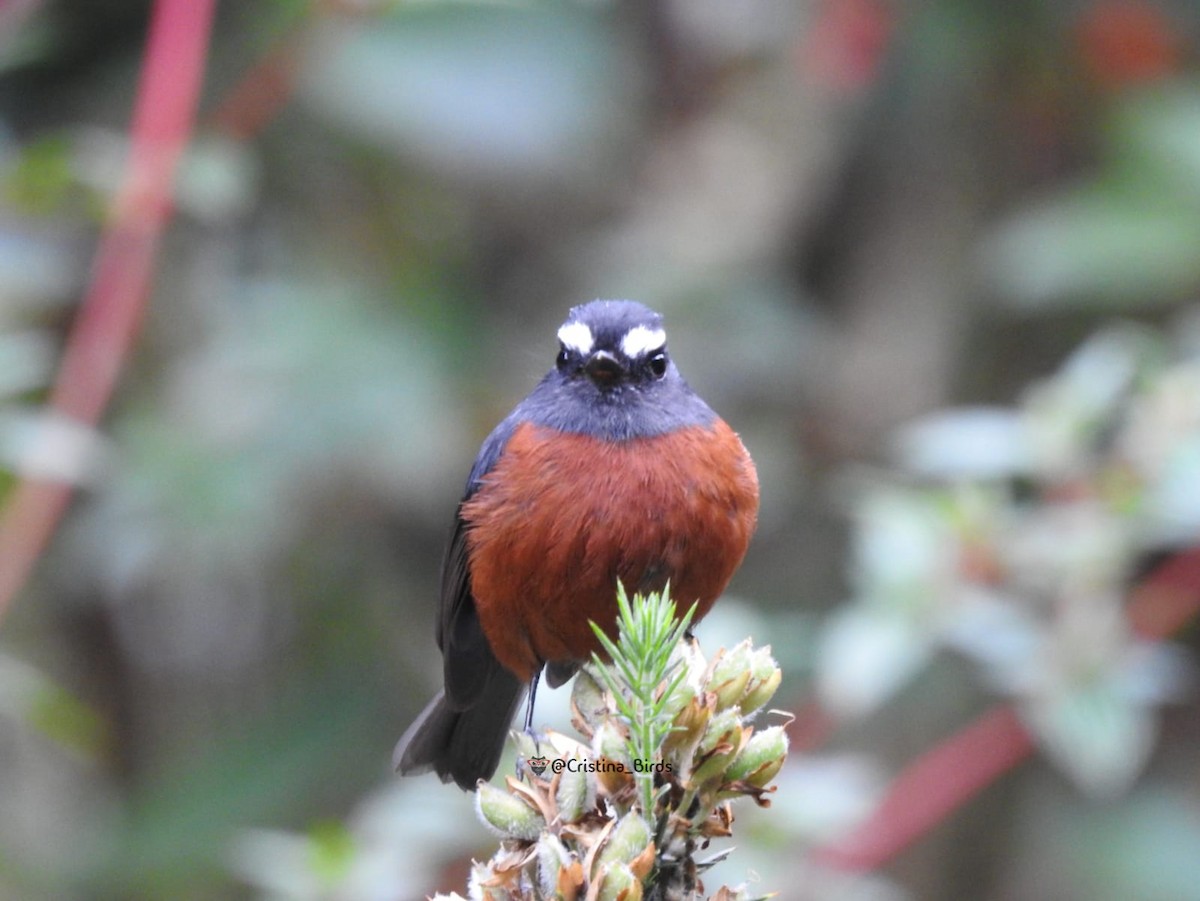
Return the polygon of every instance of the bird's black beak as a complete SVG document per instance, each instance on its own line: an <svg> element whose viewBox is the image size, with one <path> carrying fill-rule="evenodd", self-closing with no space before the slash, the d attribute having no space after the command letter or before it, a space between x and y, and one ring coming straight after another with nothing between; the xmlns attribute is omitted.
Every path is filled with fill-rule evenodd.
<svg viewBox="0 0 1200 901"><path fill-rule="evenodd" d="M588 356L583 368L590 380L599 387L603 388L611 386L620 380L624 374L624 368L616 357L604 350L597 350Z"/></svg>

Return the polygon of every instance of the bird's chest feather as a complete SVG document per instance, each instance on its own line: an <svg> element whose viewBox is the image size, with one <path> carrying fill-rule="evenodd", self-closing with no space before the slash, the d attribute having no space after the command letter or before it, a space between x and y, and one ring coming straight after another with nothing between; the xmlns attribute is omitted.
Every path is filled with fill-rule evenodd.
<svg viewBox="0 0 1200 901"><path fill-rule="evenodd" d="M754 527L759 500L754 466L736 434L719 418L710 425L690 427L663 435L614 443L523 423L511 437L500 460L462 510L468 541L472 591L483 628L500 662L520 675L528 675L545 660L582 660L597 647L588 619L611 629L615 614L615 591L618 578L632 592L660 590L669 580L673 596L683 609L697 601L701 617L723 589L743 557Z"/></svg>

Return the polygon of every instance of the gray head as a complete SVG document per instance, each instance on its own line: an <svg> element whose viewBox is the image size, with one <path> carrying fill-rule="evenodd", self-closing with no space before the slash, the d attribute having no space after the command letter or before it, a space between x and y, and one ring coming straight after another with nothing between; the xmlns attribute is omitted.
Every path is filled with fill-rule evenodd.
<svg viewBox="0 0 1200 901"><path fill-rule="evenodd" d="M642 304L625 300L598 300L572 308L558 332L559 348L554 367L516 411L522 418L565 431L614 440L653 436L693 425L708 425L716 416L688 386L670 358L662 316Z"/></svg>

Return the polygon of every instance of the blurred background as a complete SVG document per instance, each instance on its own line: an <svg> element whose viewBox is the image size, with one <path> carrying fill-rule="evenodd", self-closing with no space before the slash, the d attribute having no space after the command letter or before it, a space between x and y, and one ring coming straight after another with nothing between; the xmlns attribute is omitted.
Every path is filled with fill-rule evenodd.
<svg viewBox="0 0 1200 901"><path fill-rule="evenodd" d="M1192 690L1199 632L1190 620L1171 642L1127 613L1132 586L1200 532L1200 6L1189 0L594 0L519 3L257 0L219 5L195 133L177 173L174 217L155 258L152 294L118 391L73 477L81 489L0 630L0 899L414 899L464 887L468 861L494 847L463 794L427 778L398 781L389 770L392 743L440 683L433 622L440 554L467 471L482 438L553 362L555 330L569 306L597 297L635 297L665 314L674 356L688 380L742 435L758 464L764 501L757 540L725 600L698 632L709 652L747 636L773 645L787 676L775 706L798 712L792 757L768 811L739 810L737 849L716 878L793 899L1200 899L1200 707ZM120 181L152 4L130 0L9 0L0 13L0 504L63 447L33 441ZM996 706L1012 704L1034 744L958 809L932 814L912 843L865 866L821 852L858 833L900 772ZM901 797L898 816L913 813L997 746L951 753L921 793Z"/></svg>

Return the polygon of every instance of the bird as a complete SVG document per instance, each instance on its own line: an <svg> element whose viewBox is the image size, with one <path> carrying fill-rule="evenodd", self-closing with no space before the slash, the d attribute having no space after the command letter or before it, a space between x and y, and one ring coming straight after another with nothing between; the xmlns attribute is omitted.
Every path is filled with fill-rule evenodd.
<svg viewBox="0 0 1200 901"><path fill-rule="evenodd" d="M683 610L695 604L693 625L709 611L743 560L757 523L759 487L755 465L738 435L689 387L669 354L662 315L631 300L597 300L573 307L557 332L558 350L553 367L484 441L468 477L443 563L436 639L443 658L443 686L400 738L392 760L401 776L432 772L468 791L495 774L514 716L528 687L527 731L532 725L532 702L541 675L552 688L562 685L601 647L589 623L615 633L618 581L631 595L668 590Z"/></svg>

